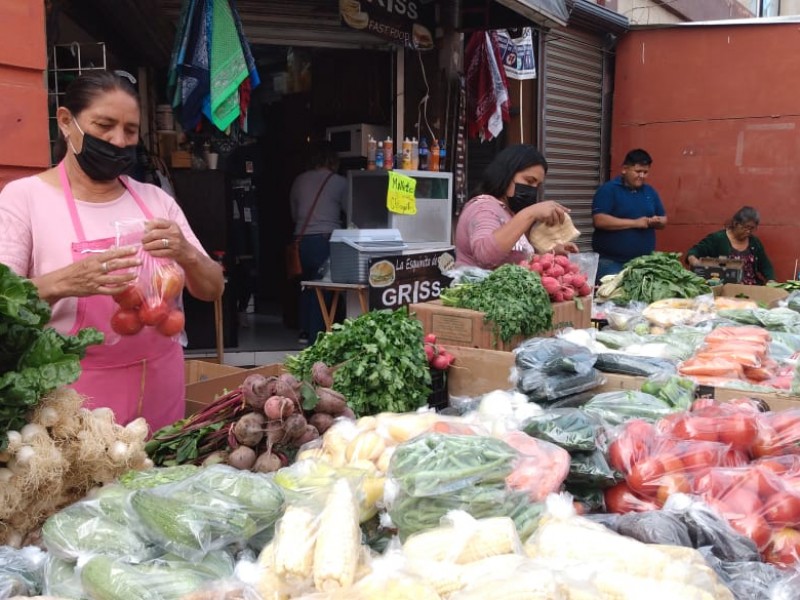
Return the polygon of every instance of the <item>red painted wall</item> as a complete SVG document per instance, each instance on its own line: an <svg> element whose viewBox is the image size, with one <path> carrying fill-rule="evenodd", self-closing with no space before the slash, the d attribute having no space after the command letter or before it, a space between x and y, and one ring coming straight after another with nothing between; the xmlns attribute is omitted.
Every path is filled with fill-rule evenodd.
<svg viewBox="0 0 800 600"><path fill-rule="evenodd" d="M753 205L761 212L761 225L756 235L762 240L781 280L793 278L795 262L800 255L800 44L799 24L765 24L734 26L696 26L636 31L624 35L617 51L612 133L611 165L620 165L627 150L640 146L650 152L654 160L649 182L661 193L670 223L658 236L658 249L684 252L706 234L719 228L743 204Z"/></svg>
<svg viewBox="0 0 800 600"><path fill-rule="evenodd" d="M47 96L45 73L47 65L44 2L40 0L0 0L0 175L0 188L10 180L39 171L49 165L49 146Z"/></svg>

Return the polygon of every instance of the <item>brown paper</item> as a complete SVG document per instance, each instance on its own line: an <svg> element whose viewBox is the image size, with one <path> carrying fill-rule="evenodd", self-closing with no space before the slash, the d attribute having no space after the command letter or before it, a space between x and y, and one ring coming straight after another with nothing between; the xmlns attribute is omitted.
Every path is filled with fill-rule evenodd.
<svg viewBox="0 0 800 600"><path fill-rule="evenodd" d="M564 244L575 241L581 234L575 227L569 215L565 214L563 222L557 225L549 226L542 223L538 223L533 226L529 232L528 238L537 253L544 253L552 251L555 246L559 244Z"/></svg>

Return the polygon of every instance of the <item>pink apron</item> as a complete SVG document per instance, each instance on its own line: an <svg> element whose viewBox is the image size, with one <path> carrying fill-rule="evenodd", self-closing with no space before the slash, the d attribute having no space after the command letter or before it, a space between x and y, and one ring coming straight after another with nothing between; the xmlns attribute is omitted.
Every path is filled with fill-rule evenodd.
<svg viewBox="0 0 800 600"><path fill-rule="evenodd" d="M89 346L85 357L81 362L82 374L72 387L87 398L84 404L87 408L108 407L114 411L117 422L124 425L140 416L146 419L152 432L183 418L185 409L183 350L179 343L149 327L132 336L119 336L111 330L110 320L117 307L112 298L106 294L78 298L76 320L69 333L73 335L83 328L92 327L104 333L107 340L120 340L115 343ZM79 216L63 162L59 166L59 175L77 240L71 246L73 263L86 258L88 253L106 251L114 246L114 238L87 240ZM138 205L146 219L151 220L153 216L138 194L120 177L122 183Z"/></svg>

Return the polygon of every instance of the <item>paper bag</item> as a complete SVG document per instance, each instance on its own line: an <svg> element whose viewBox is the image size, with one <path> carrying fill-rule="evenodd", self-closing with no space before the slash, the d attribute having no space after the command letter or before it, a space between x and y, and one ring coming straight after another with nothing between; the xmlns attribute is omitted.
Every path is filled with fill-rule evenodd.
<svg viewBox="0 0 800 600"><path fill-rule="evenodd" d="M543 223L536 223L529 232L528 237L536 252L540 254L552 251L555 246L559 244L564 244L575 241L581 234L575 227L569 215L565 214L563 222L552 226L548 226Z"/></svg>

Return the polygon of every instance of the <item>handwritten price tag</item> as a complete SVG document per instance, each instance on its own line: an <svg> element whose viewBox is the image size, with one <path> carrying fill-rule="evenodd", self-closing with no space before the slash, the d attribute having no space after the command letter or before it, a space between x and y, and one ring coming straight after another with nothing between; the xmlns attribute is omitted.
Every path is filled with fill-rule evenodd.
<svg viewBox="0 0 800 600"><path fill-rule="evenodd" d="M389 178L387 194L387 207L389 211L399 214L415 215L417 212L415 195L416 181L414 178L389 170Z"/></svg>

